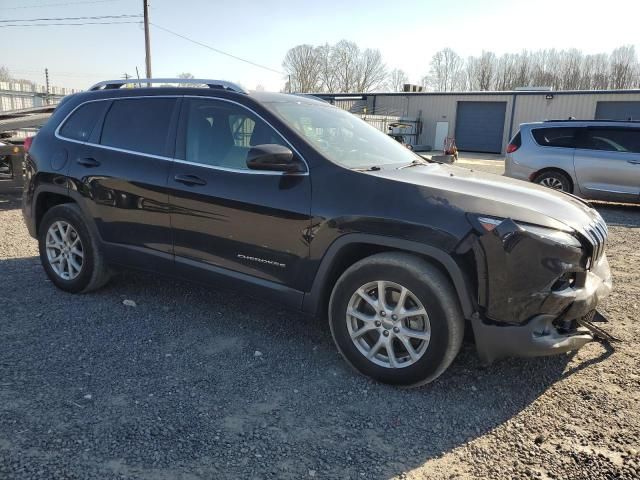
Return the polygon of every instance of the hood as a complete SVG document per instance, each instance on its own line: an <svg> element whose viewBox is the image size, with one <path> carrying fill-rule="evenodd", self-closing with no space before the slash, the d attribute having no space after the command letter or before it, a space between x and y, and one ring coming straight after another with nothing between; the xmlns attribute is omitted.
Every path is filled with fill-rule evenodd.
<svg viewBox="0 0 640 480"><path fill-rule="evenodd" d="M445 198L448 203L467 212L512 219L518 221L564 230L573 229L582 232L586 226L599 218L599 214L587 203L574 196L534 184L493 174L442 164L430 164L399 169L388 167L370 174L395 181L407 183L430 190L429 194Z"/></svg>

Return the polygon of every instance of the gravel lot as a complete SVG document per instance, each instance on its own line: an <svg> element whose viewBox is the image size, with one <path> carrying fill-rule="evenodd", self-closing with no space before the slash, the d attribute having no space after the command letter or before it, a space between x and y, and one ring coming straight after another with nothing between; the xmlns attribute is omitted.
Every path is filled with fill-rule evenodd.
<svg viewBox="0 0 640 480"><path fill-rule="evenodd" d="M623 341L612 349L596 342L588 345L578 353L546 358L506 360L482 369L471 344L466 344L451 368L434 384L413 391L372 383L350 370L335 350L326 324L240 295L135 273L121 274L100 292L75 296L58 291L47 281L39 263L36 244L27 234L16 199L0 198L0 478L96 478L192 479L211 478L534 478L538 479L640 478L640 346L638 342L640 305L640 206L598 205L610 228L609 254L616 287L602 310L612 321L603 327ZM123 300L134 300L136 307L123 305Z"/></svg>

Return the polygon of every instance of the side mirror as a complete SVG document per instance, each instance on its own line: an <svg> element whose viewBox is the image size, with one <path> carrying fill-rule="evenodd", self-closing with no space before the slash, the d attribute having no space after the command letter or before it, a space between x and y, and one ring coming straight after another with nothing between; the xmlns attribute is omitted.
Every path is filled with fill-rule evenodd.
<svg viewBox="0 0 640 480"><path fill-rule="evenodd" d="M253 147L249 150L246 163L248 168L253 170L276 171L293 173L303 171L302 167L300 162L294 159L294 154L289 148L275 144L261 144Z"/></svg>

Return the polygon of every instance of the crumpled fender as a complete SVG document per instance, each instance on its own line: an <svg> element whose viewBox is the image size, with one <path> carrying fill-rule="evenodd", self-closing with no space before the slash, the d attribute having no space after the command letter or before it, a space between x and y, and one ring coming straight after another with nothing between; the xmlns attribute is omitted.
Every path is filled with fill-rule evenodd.
<svg viewBox="0 0 640 480"><path fill-rule="evenodd" d="M573 301L572 295L564 295L553 290L554 285L566 273L576 273L576 288L582 287L578 282L585 281L587 256L582 250L568 245L563 245L530 233L508 218L491 231L476 237L476 242L472 247L476 256L478 268L478 299L480 306L484 308L484 317L495 322L511 324L522 324L539 314L559 316Z"/></svg>

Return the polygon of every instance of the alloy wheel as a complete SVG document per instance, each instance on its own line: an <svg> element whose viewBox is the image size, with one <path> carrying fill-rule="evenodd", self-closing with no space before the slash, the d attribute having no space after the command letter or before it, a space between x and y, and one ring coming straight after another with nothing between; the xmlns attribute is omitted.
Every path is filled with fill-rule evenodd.
<svg viewBox="0 0 640 480"><path fill-rule="evenodd" d="M84 257L84 251L81 239L77 232L72 225L65 221L61 220L52 223L47 232L45 242L47 259L53 271L61 278L65 280L73 280L79 275L82 269Z"/></svg>
<svg viewBox="0 0 640 480"><path fill-rule="evenodd" d="M557 178L553 177L546 177L540 181L540 184L549 188L559 190L563 190L563 185L561 181Z"/></svg>
<svg viewBox="0 0 640 480"><path fill-rule="evenodd" d="M380 280L363 285L352 295L347 307L346 318L348 332L356 348L370 361L380 366L388 368L402 368L415 364L426 352L431 336L431 329L427 311L415 294L405 287L396 283Z"/></svg>

